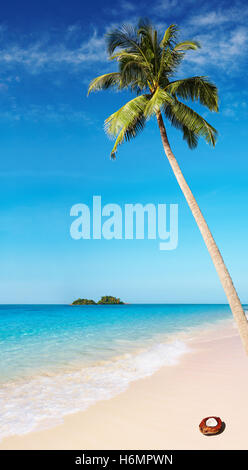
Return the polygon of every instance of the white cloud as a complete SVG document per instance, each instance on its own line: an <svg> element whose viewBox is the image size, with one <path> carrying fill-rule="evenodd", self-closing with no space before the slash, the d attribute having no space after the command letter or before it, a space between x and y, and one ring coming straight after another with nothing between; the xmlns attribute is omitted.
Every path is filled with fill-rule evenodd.
<svg viewBox="0 0 248 470"><path fill-rule="evenodd" d="M232 29L228 28L220 32L214 28L206 32L196 33L190 37L199 41L202 47L196 51L190 51L186 54L184 63L186 65L195 66L196 73L206 74L210 68L216 72L220 71L223 75L223 69L226 75L239 72L245 64L245 59L247 56L248 34L248 28L241 26L237 26ZM184 37L188 37L187 33Z"/></svg>
<svg viewBox="0 0 248 470"><path fill-rule="evenodd" d="M120 16L121 13L122 15L126 13L130 15L131 14L132 14L136 11L138 11L138 6L136 2L134 1L132 2L127 0L123 0L118 3L118 4L111 6L111 9L108 5L105 9L105 13L106 13L112 16Z"/></svg>
<svg viewBox="0 0 248 470"><path fill-rule="evenodd" d="M107 63L106 45L104 35L96 30L87 38L87 33L79 22L68 26L63 30L55 30L28 36L20 37L14 32L10 32L4 24L0 29L3 37L0 44L0 74L20 76L22 68L30 74L63 71L72 73L87 69L91 71L99 65L106 64L106 69L112 69L112 65ZM235 67L232 59L244 57L247 49L248 31L247 24L235 21L239 12L238 7L223 11L215 10L205 11L200 14L192 16L190 11L181 22L181 40L189 38L199 40L202 45L202 50L186 53L186 64L196 65L200 74L199 68L212 65L218 70L228 66L228 73L230 73L230 66ZM185 4L176 0L159 0L152 8L163 13L161 20L167 11L181 9ZM123 0L119 8L132 12L136 7L135 3L128 0ZM248 13L248 8L242 8L242 22ZM107 29L120 26L113 23L108 25ZM161 24L161 30L169 24ZM134 18L130 17L129 22L133 22ZM62 76L57 73L57 79ZM187 5L193 2L188 0ZM80 78L84 81L84 75ZM218 23L221 27L217 28Z"/></svg>
<svg viewBox="0 0 248 470"><path fill-rule="evenodd" d="M15 105L8 110L0 110L0 121L10 121L14 122L18 121L22 121L43 122L57 124L65 122L72 122L80 124L86 124L88 125L93 123L92 118L83 111L79 111L67 104L61 104L55 105L57 106L47 104L47 105L30 104L25 106L20 107Z"/></svg>
<svg viewBox="0 0 248 470"><path fill-rule="evenodd" d="M189 24L200 27L203 26L213 26L222 24L227 23L232 23L236 22L239 25L243 21L244 21L248 14L248 8L243 5L242 8L236 7L231 8L227 9L221 9L209 11L202 11L202 13L191 17L189 20Z"/></svg>
<svg viewBox="0 0 248 470"><path fill-rule="evenodd" d="M180 6L180 1L178 0L160 0L155 6L158 13L159 13L160 15L162 10L163 12L169 9L170 8L177 6Z"/></svg>
<svg viewBox="0 0 248 470"><path fill-rule="evenodd" d="M77 46L71 47L68 44L68 36L76 33L78 38L80 35L80 28L76 25L71 25L67 30L63 37L55 43L49 40L48 34L44 38L33 43L30 38L30 43L24 46L17 42L10 44L1 47L0 54L0 61L1 67L5 67L8 69L17 65L25 67L31 73L36 73L44 70L52 70L64 66L83 67L89 63L96 62L102 62L106 61L105 41L103 36L99 36L95 30L88 40L82 40Z"/></svg>
<svg viewBox="0 0 248 470"><path fill-rule="evenodd" d="M120 5L121 8L126 11L130 12L134 11L137 7L137 4L134 2L132 3L128 1L124 0L123 0Z"/></svg>
<svg viewBox="0 0 248 470"><path fill-rule="evenodd" d="M219 24L230 21L230 16L219 12L213 11L206 14L203 14L195 16L190 19L190 23L193 25L199 26L214 25Z"/></svg>

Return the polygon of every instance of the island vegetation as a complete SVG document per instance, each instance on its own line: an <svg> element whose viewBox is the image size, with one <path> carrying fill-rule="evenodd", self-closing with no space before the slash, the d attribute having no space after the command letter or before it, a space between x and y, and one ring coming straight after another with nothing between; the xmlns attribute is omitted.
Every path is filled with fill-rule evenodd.
<svg viewBox="0 0 248 470"><path fill-rule="evenodd" d="M94 300L88 299L84 299L78 298L77 300L73 301L71 305L96 305L96 302Z"/></svg>
<svg viewBox="0 0 248 470"><path fill-rule="evenodd" d="M118 298L111 296L103 296L98 302L98 304L124 304L124 302L120 301L120 298Z"/></svg>
<svg viewBox="0 0 248 470"><path fill-rule="evenodd" d="M120 300L120 299L113 296L102 296L100 300L97 302L91 299L84 299L78 298L77 300L73 301L71 305L110 305L117 304L122 305L125 303Z"/></svg>

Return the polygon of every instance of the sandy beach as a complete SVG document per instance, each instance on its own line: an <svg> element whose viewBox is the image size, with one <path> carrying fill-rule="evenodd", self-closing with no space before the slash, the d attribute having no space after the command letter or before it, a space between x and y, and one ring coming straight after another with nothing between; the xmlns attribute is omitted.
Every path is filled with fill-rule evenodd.
<svg viewBox="0 0 248 470"><path fill-rule="evenodd" d="M248 449L247 425L248 413L247 407L248 385L248 359L243 351L242 346L235 327L231 324L217 331L211 330L195 336L189 343L190 351L182 357L177 365L164 367L150 377L133 382L126 391L108 400L100 401L83 412L66 416L62 424L50 429L4 439L0 445L0 449L170 449ZM212 415L221 417L226 426L224 432L216 436L203 436L199 431L198 426L202 418Z"/></svg>

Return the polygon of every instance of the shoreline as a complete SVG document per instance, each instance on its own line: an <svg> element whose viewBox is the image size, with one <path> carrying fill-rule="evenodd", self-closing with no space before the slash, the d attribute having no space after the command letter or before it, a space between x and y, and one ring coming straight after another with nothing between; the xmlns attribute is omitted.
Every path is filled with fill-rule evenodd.
<svg viewBox="0 0 248 470"><path fill-rule="evenodd" d="M126 390L111 398L97 402L85 410L63 417L63 423L52 428L4 438L0 443L0 449L132 449L232 449L248 449L248 440L246 433L248 382L248 360L243 349L236 329L230 321L225 327L201 331L186 343L190 346L190 351L183 355L177 364L164 366L152 375L132 382ZM208 437L201 435L198 428L200 421L208 415L220 416L227 428L221 435Z"/></svg>

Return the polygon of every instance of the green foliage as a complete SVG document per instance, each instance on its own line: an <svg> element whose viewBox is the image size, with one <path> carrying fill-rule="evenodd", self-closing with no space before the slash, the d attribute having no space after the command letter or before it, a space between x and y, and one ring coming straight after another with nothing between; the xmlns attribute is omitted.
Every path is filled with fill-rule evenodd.
<svg viewBox="0 0 248 470"><path fill-rule="evenodd" d="M120 88L120 80L121 78L119 73L117 72L113 72L115 73L111 73L100 76L92 80L89 87L88 91L88 95L91 91L103 90L101 89L107 89L111 87L115 87Z"/></svg>
<svg viewBox="0 0 248 470"><path fill-rule="evenodd" d="M197 145L191 145L190 141L187 137L198 139L199 136L204 137L206 141L214 146L217 132L208 122L197 113L193 110L183 103L175 99L172 105L169 103L165 103L163 108L165 115L170 121L173 126L184 131L184 138L188 143L189 147L192 148Z"/></svg>
<svg viewBox="0 0 248 470"><path fill-rule="evenodd" d="M141 131L143 130L145 123L145 117L144 113L146 105L149 102L145 95L141 95L132 100L127 103L115 113L110 116L105 122L105 129L107 133L111 136L117 136L116 141L111 153L111 157L115 159L115 153L118 145L122 143L124 139L129 140L137 135Z"/></svg>
<svg viewBox="0 0 248 470"><path fill-rule="evenodd" d="M110 157L115 158L118 145L133 138L144 129L147 120L161 111L172 125L182 131L183 137L191 148L197 147L199 137L203 137L209 145L215 146L217 132L203 117L188 106L184 101L197 101L211 111L218 112L218 92L216 87L207 77L199 76L191 77L178 80L171 80L188 50L196 50L201 46L197 41L187 40L177 43L178 27L172 23L162 35L147 19L141 19L136 26L125 25L108 33L106 37L109 59L117 62L119 71L95 78L90 84L88 92L111 88L119 90L127 89L139 95L127 103L105 120L105 129L109 136L116 139Z"/></svg>
<svg viewBox="0 0 248 470"><path fill-rule="evenodd" d="M100 300L96 303L96 302L90 299L82 299L80 298L74 301L73 301L71 305L88 305L107 304L118 304L123 305L124 303L118 298L111 296L102 296Z"/></svg>
<svg viewBox="0 0 248 470"><path fill-rule="evenodd" d="M214 84L206 77L200 76L192 77L187 79L179 80L170 83L167 87L167 91L173 96L177 96L186 100L190 99L193 101L198 101L212 111L218 111L218 99L217 90Z"/></svg>
<svg viewBox="0 0 248 470"><path fill-rule="evenodd" d="M98 304L107 304L105 305L112 304L122 304L124 303L119 300L121 299L111 296L102 296L100 300L99 299Z"/></svg>
<svg viewBox="0 0 248 470"><path fill-rule="evenodd" d="M96 305L96 302L90 299L82 299L80 298L72 302L72 305Z"/></svg>

